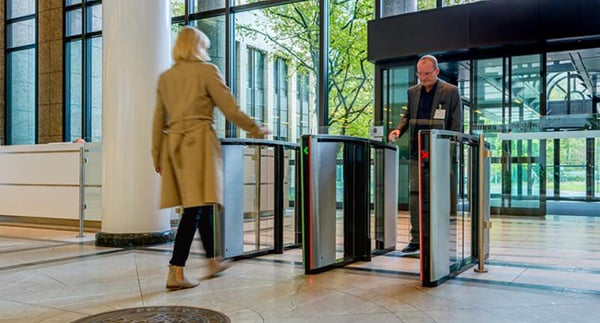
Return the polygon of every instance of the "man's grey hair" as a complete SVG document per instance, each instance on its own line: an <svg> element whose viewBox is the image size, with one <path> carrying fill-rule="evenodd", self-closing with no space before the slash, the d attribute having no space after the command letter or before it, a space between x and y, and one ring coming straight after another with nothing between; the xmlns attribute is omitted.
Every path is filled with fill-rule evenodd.
<svg viewBox="0 0 600 323"><path fill-rule="evenodd" d="M431 55L425 55L421 57L418 62L425 60L428 60L434 63L435 70L436 69L438 69L438 62L435 56Z"/></svg>

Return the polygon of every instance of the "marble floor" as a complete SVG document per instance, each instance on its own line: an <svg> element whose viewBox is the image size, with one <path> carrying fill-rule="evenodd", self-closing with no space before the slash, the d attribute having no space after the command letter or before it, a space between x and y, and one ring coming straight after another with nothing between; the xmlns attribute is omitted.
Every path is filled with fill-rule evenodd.
<svg viewBox="0 0 600 323"><path fill-rule="evenodd" d="M77 231L23 227L0 224L0 322L69 322L94 314L131 307L169 305L203 307L224 313L234 322L542 322L597 322L600 315L600 217L548 216L544 218L494 218L491 232L490 257L486 264L489 273L478 273L470 269L435 288L422 287L419 278L419 261L417 257L399 257L396 252L374 257L371 262L358 263L314 275L305 275L301 261L301 249L291 249L282 254L239 260L220 277L202 281L198 288L176 291L166 291L165 284L171 244L139 248L112 248L95 246L93 232L88 232L84 238L77 238ZM207 268L198 241L186 269L192 277L202 277ZM400 214L398 244L403 245L407 238L407 215Z"/></svg>

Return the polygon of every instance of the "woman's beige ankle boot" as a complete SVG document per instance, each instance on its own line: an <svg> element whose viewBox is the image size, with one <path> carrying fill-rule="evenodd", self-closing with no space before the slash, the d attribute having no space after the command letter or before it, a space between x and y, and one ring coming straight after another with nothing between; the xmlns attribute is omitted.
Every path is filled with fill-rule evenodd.
<svg viewBox="0 0 600 323"><path fill-rule="evenodd" d="M227 260L223 261L221 257L217 257L213 258L209 258L210 276L216 276L221 272L231 267L231 261Z"/></svg>
<svg viewBox="0 0 600 323"><path fill-rule="evenodd" d="M184 273L184 267L180 266L169 265L169 272L167 281L166 286L167 289L180 289L191 288L195 287L199 285L199 282L200 281L188 278Z"/></svg>

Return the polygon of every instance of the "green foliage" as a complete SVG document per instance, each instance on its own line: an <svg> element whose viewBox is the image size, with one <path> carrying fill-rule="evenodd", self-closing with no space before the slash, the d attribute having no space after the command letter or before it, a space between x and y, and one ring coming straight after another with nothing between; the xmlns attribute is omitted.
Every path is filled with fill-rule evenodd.
<svg viewBox="0 0 600 323"><path fill-rule="evenodd" d="M373 18L374 0L331 0L330 5L330 18L329 39L330 45L328 65L329 73L329 83L327 87L329 95L329 132L360 136L368 136L368 127L372 124L373 108L373 90L374 68L367 60L367 21ZM291 4L271 7L256 15L257 19L253 24L238 25L236 30L240 36L250 39L264 38L275 47L271 49L275 55L291 58L295 61L300 72L309 72L313 75L318 75L319 67L319 7L317 1L311 0Z"/></svg>
<svg viewBox="0 0 600 323"><path fill-rule="evenodd" d="M186 13L185 12L184 0L172 0L170 1L171 9L171 17L175 17L182 16Z"/></svg>
<svg viewBox="0 0 600 323"><path fill-rule="evenodd" d="M437 0L417 0L417 10L420 11L424 10L433 9L437 7Z"/></svg>
<svg viewBox="0 0 600 323"><path fill-rule="evenodd" d="M184 26L185 25L179 24L171 24L171 27L172 35L177 35L177 34Z"/></svg>
<svg viewBox="0 0 600 323"><path fill-rule="evenodd" d="M374 91L373 87L374 69L371 63L367 62L367 21L373 18L374 6L374 1L368 0L355 0L353 1L333 1L330 7L330 37L329 68L330 72L329 97L330 132L337 132L344 134L367 137L369 128L372 124L373 112L373 101Z"/></svg>

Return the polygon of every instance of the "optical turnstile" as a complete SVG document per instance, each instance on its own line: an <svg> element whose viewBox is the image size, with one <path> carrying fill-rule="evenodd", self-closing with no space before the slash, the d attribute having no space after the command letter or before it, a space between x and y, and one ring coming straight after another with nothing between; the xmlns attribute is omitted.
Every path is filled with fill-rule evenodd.
<svg viewBox="0 0 600 323"><path fill-rule="evenodd" d="M489 257L489 246L490 212L489 197L490 151L482 136L478 137L452 131L436 130L420 130L419 135L419 152L418 156L419 178L419 201L421 260L421 278L423 286L436 286L479 262L477 271L484 272L483 261Z"/></svg>
<svg viewBox="0 0 600 323"><path fill-rule="evenodd" d="M297 211L297 160L299 152L299 144L268 140L227 138L221 140L223 161L223 189L224 207L221 216L217 216L216 229L220 240L218 244L220 253L224 258L245 258L270 253L282 253L285 248L299 247L301 234Z"/></svg>
<svg viewBox="0 0 600 323"><path fill-rule="evenodd" d="M310 274L345 265L355 261L367 261L371 260L372 241L375 241L375 249L395 249L397 230L397 151L395 146L372 140L346 136L320 135L303 135L301 147L301 194L303 238L303 253L305 273Z"/></svg>

